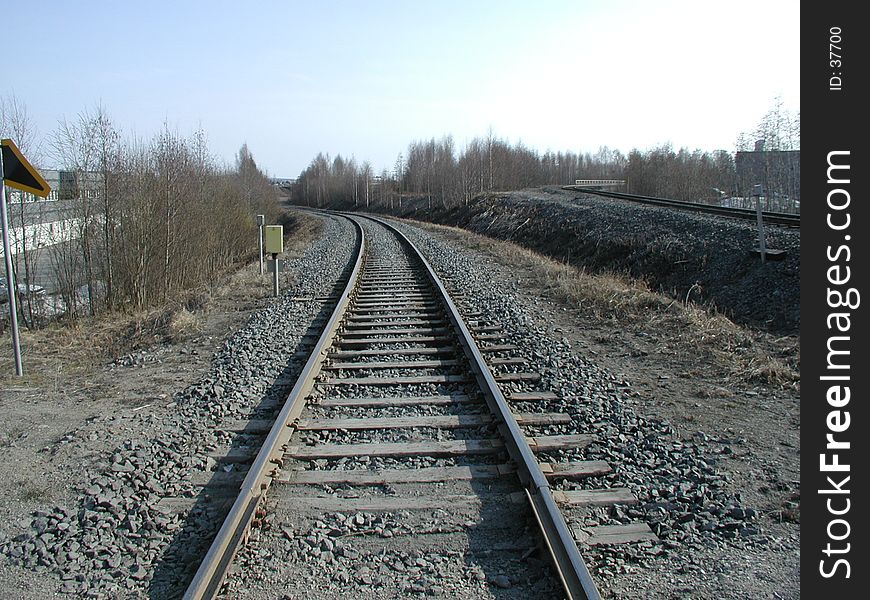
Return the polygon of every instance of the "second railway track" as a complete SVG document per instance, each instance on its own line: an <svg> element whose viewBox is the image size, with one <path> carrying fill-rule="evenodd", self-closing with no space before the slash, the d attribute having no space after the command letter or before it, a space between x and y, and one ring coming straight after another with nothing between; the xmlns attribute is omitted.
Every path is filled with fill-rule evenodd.
<svg viewBox="0 0 870 600"><path fill-rule="evenodd" d="M573 532L562 512L637 501L627 488L551 490L551 482L589 478L612 470L607 462L582 460L584 447L599 440L558 406L556 394L537 385L540 376L485 314L463 314L418 249L397 230L379 221L354 217L360 237L360 252L349 281L285 404L281 407L258 455L225 458L251 464L239 495L186 594L185 598L335 597L346 597L347 587L363 583L370 597L392 597L416 592L477 599L486 589L497 597L599 597L574 540L579 535L586 541L633 541L655 537L643 523ZM266 556L271 568L259 578L275 586L264 597L244 565Z"/></svg>
<svg viewBox="0 0 870 600"><path fill-rule="evenodd" d="M698 212L746 220L753 220L757 219L756 210L744 208L723 206L677 200L611 191L601 190L575 185L561 186L564 190L578 192L650 205L672 208L694 212ZM800 214L795 214L778 212L762 211L762 217L764 222L771 224L792 227L800 227Z"/></svg>

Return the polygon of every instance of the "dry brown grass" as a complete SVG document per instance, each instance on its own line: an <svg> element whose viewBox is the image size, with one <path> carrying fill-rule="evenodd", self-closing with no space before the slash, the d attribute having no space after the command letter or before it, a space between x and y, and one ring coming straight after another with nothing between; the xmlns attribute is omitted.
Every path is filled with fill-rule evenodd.
<svg viewBox="0 0 870 600"><path fill-rule="evenodd" d="M0 389L49 383L62 373L85 375L97 365L141 349L161 343L178 343L199 335L206 315L215 303L246 304L272 295L271 280L259 274L258 261L227 272L209 287L182 292L161 306L132 313L114 312L72 321L54 322L42 329L20 331L25 377L15 378L10 331L0 334ZM287 257L297 256L321 234L322 222L313 216L292 210L285 247Z"/></svg>
<svg viewBox="0 0 870 600"><path fill-rule="evenodd" d="M214 288L186 292L158 307L134 312L113 312L71 321L59 321L37 330L24 330L20 331L25 377L14 378L14 363L9 332L0 338L0 385L27 385L31 383L43 383L64 373L85 375L99 364L160 343L178 343L199 335L204 318L218 294L216 290L223 286L219 285ZM230 272L225 279L234 277Z"/></svg>
<svg viewBox="0 0 870 600"><path fill-rule="evenodd" d="M252 299L262 299L271 295L272 291L270 280L266 275L260 275L258 262L253 262L238 270L231 273L212 289L212 294L217 298L244 295Z"/></svg>
<svg viewBox="0 0 870 600"><path fill-rule="evenodd" d="M20 332L24 376L20 378L14 377L14 362L9 331L0 338L0 387L26 387L33 385L41 385L58 376L62 372L79 372L92 363L93 357L101 353L108 340L98 332L87 329L80 323L73 325L62 325L55 323L43 329L32 331L24 330Z"/></svg>
<svg viewBox="0 0 870 600"><path fill-rule="evenodd" d="M288 212L288 224L284 226L288 233L285 236L285 254L287 258L298 257L313 242L321 237L324 224L322 220L309 213L303 211L290 209Z"/></svg>
<svg viewBox="0 0 870 600"><path fill-rule="evenodd" d="M202 322L216 296L212 290L203 289L185 293L159 307L130 313L116 312L81 318L75 321L55 322L40 330L21 330L21 344L25 375L22 379L14 378L14 365L9 332L0 339L0 383L14 385L41 382L61 374L85 374L97 365L135 351L161 343L180 343L200 333Z"/></svg>
<svg viewBox="0 0 870 600"><path fill-rule="evenodd" d="M702 307L688 301L680 301L652 291L645 283L616 273L595 274L558 262L513 243L497 240L457 228L414 222L418 226L441 232L450 239L470 249L485 253L504 266L525 268L533 279L526 282L549 297L577 311L581 317L602 325L609 325L624 330L655 335L660 345L676 355L691 354L704 359L712 370L732 380L778 386L797 386L799 381L798 362L798 339L793 337L779 338L738 325L709 307Z"/></svg>

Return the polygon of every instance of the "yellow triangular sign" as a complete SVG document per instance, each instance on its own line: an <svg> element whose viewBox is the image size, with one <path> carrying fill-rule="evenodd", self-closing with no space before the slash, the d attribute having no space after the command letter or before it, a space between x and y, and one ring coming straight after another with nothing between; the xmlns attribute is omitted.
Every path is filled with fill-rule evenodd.
<svg viewBox="0 0 870 600"><path fill-rule="evenodd" d="M35 168L28 162L14 143L9 139L1 139L0 144L2 151L2 174L4 182L10 186L45 198L52 189Z"/></svg>

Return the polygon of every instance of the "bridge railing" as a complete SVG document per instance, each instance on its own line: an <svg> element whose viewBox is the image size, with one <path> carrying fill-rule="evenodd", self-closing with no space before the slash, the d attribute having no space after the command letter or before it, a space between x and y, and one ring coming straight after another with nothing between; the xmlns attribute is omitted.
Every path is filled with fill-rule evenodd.
<svg viewBox="0 0 870 600"><path fill-rule="evenodd" d="M575 186L604 188L605 187L620 187L625 185L625 180L605 179L577 179L574 184Z"/></svg>

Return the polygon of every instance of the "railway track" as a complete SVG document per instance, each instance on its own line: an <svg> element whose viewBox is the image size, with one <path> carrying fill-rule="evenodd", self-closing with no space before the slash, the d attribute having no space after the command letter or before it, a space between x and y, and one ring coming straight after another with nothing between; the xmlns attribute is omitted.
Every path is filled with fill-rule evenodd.
<svg viewBox="0 0 870 600"><path fill-rule="evenodd" d="M595 190L581 186L569 185L561 188L570 191L576 191L611 198L626 200L639 203L660 206L750 220L758 219L756 210L740 208L716 206L698 203L624 193L611 191ZM762 218L766 223L795 227L800 227L800 215L785 213L762 211Z"/></svg>
<svg viewBox="0 0 870 600"><path fill-rule="evenodd" d="M542 559L534 597L562 593L569 598L599 598L598 590L583 561L577 545L656 539L645 523L581 529L569 525L572 512L637 501L627 489L558 489L559 482L583 480L612 470L606 462L581 460L584 446L597 442L594 432L582 431L567 412L555 410L557 395L537 387L540 376L515 350L499 327L482 314L461 314L457 302L410 241L387 223L351 216L358 228L359 250L353 270L302 372L254 456L252 451L228 450L222 461L250 465L235 502L186 592L185 598L246 597L240 560L247 541L256 538L262 552L295 556L297 567L276 567L274 577L299 587L290 594L324 597L330 588L317 589L318 564L340 583L365 583L389 597L409 592L433 592L425 573L474 568L479 575L478 585L505 588L533 581L510 569L521 569L533 552ZM480 589L439 591L453 597L479 597ZM427 559L426 548L437 548L436 559Z"/></svg>

